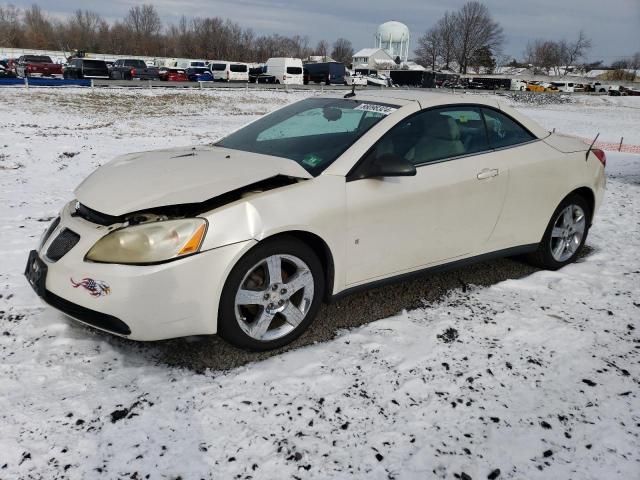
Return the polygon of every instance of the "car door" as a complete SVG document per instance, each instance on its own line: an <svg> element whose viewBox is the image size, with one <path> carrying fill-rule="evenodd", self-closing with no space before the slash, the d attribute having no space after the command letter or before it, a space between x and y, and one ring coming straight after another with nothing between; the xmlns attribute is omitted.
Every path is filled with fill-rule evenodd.
<svg viewBox="0 0 640 480"><path fill-rule="evenodd" d="M400 122L381 138L365 156L363 162L371 161L386 154L399 155L412 162L416 167L417 175L406 177L368 178L356 180L347 179L346 188L348 232L346 241L347 263L346 284L353 285L400 274L471 254L480 250L492 233L503 205L508 182L508 171L503 164L496 164L489 149L486 128L479 109L474 106L456 106L422 111Z"/></svg>

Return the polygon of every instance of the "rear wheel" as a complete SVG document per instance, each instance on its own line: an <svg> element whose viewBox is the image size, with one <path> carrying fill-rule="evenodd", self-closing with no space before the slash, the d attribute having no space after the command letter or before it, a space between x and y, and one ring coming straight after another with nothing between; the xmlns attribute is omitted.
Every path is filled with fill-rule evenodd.
<svg viewBox="0 0 640 480"><path fill-rule="evenodd" d="M592 213L588 203L581 195L573 194L564 199L554 213L550 221L537 251L530 256L530 260L538 266L552 270L556 270L574 261L580 252L587 238Z"/></svg>
<svg viewBox="0 0 640 480"><path fill-rule="evenodd" d="M218 321L218 331L221 337L237 346L254 350L267 350L277 348L289 343L302 334L311 323L316 315L324 293L324 280L322 266L316 254L306 245L291 237L282 237L259 244L240 259L231 272L224 286L220 301Z"/></svg>

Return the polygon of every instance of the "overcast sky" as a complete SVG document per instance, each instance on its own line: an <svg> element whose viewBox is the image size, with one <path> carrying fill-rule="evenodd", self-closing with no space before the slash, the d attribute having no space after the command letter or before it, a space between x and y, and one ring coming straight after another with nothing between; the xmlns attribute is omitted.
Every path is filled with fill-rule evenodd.
<svg viewBox="0 0 640 480"><path fill-rule="evenodd" d="M411 31L413 48L417 38L440 18L445 10L454 10L464 4L465 0L432 1L428 0L272 0L146 0L156 6L164 22L174 22L181 16L218 16L230 19L259 33L279 33L285 35L308 35L312 44L323 38L331 43L340 35L351 40L356 50L373 46L377 25L389 20L396 20L407 24ZM640 50L640 0L484 0L496 20L503 26L506 38L504 53L521 59L527 41L537 38L574 39L582 28L592 40L593 47L589 54L589 60L603 60L606 64ZM79 8L92 10L112 21L123 17L131 6L145 2L132 0L0 0L0 3L11 3L22 8L35 3L56 16L63 16Z"/></svg>

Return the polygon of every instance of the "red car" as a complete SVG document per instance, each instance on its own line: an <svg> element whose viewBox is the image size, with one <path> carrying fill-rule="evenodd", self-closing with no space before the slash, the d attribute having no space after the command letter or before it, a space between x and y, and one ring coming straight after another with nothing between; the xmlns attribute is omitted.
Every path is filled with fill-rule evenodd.
<svg viewBox="0 0 640 480"><path fill-rule="evenodd" d="M17 77L44 76L62 76L63 73L61 64L53 63L52 59L48 56L40 55L26 55L19 57L15 65L15 72Z"/></svg>
<svg viewBox="0 0 640 480"><path fill-rule="evenodd" d="M160 80L179 82L188 82L189 80L186 71L181 69L177 69L169 68L171 69L163 68L159 72L159 76Z"/></svg>

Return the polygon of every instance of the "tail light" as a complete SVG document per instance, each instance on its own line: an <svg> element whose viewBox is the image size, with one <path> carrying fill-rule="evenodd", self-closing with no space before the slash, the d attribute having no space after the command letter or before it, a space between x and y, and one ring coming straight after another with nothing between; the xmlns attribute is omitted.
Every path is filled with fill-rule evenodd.
<svg viewBox="0 0 640 480"><path fill-rule="evenodd" d="M227 70L226 75L227 79L231 78L230 77L230 72L228 71Z"/></svg>
<svg viewBox="0 0 640 480"><path fill-rule="evenodd" d="M604 151L600 149L592 149L592 153L596 156L603 166L604 167L606 167L606 155Z"/></svg>
<svg viewBox="0 0 640 480"><path fill-rule="evenodd" d="M283 81L287 79L286 73L284 76L283 74Z"/></svg>
<svg viewBox="0 0 640 480"><path fill-rule="evenodd" d="M132 77L136 75L136 69L134 68L133 67L130 71L130 73Z"/></svg>

